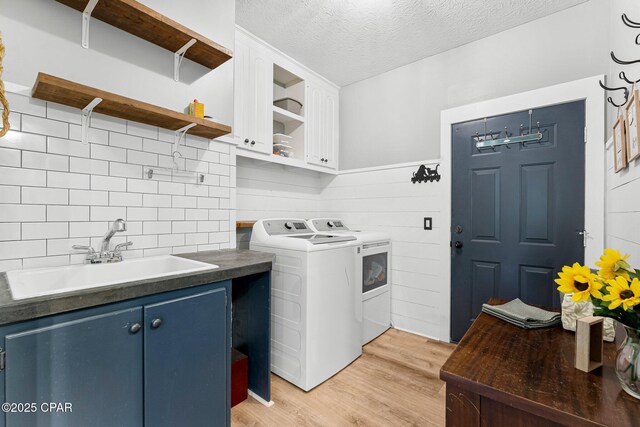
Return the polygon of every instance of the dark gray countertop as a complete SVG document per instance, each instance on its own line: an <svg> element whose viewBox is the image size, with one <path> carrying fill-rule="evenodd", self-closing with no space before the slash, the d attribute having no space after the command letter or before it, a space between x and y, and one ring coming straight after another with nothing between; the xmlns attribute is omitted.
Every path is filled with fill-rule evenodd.
<svg viewBox="0 0 640 427"><path fill-rule="evenodd" d="M154 294L206 284L264 272L271 270L274 255L268 253L236 249L211 251L179 255L181 257L217 265L219 268L207 271L176 275L166 278L158 278L124 283L116 285L68 292L62 294L19 300L13 300L9 287L6 274L0 272L0 325L18 322L74 310L96 306Z"/></svg>

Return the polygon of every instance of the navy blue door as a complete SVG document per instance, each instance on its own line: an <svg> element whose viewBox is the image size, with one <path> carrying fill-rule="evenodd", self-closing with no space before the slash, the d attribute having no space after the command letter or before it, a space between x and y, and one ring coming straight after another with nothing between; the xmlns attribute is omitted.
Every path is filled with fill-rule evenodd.
<svg viewBox="0 0 640 427"><path fill-rule="evenodd" d="M181 298L144 307L145 332L144 337L145 369L145 423L146 427L205 426L226 426L229 403L227 399L229 354L230 350L227 331L229 324L226 307L226 289L222 288L192 296Z"/></svg>
<svg viewBox="0 0 640 427"><path fill-rule="evenodd" d="M38 404L35 413L6 413L6 427L52 426L57 427L112 426L137 427L143 425L142 354L142 331L132 333L131 326L142 323L142 307L137 307L27 331L6 336L6 402ZM70 403L72 412L58 411L42 410L41 405L49 402Z"/></svg>
<svg viewBox="0 0 640 427"><path fill-rule="evenodd" d="M478 150L476 146L476 134L484 135L485 121L479 120L452 125L452 248L451 341L459 341L489 298L496 297L508 300L519 298L527 303L558 307L560 302L553 279L563 265L583 260L583 239L579 233L584 227L584 160L585 105L583 101L578 101L533 110L533 132L537 131L536 122L540 121L540 130L544 136L542 141ZM526 132L529 127L529 113L525 111L487 119L486 129L503 137L505 126L510 135L518 135L522 124Z"/></svg>

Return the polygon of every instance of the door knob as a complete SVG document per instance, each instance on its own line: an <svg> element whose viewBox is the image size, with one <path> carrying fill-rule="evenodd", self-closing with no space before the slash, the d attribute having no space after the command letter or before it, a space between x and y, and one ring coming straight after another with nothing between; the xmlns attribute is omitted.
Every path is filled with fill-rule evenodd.
<svg viewBox="0 0 640 427"><path fill-rule="evenodd" d="M459 241L455 241L454 245L456 249L457 247L458 249L463 247L463 242Z"/></svg>
<svg viewBox="0 0 640 427"><path fill-rule="evenodd" d="M131 334L135 334L141 330L142 328L143 327L139 324L141 323L134 323L130 328L129 330Z"/></svg>
<svg viewBox="0 0 640 427"><path fill-rule="evenodd" d="M249 139L248 138L244 140L245 145L246 144L249 143Z"/></svg>
<svg viewBox="0 0 640 427"><path fill-rule="evenodd" d="M162 324L162 319L158 318L154 319L153 319L151 323L151 327L152 329L156 329L160 327Z"/></svg>

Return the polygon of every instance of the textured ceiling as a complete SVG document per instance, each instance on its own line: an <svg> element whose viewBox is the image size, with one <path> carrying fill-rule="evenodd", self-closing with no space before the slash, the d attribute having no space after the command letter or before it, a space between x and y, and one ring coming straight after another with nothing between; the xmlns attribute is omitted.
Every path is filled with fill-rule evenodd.
<svg viewBox="0 0 640 427"><path fill-rule="evenodd" d="M531 21L586 1L581 0L236 0L236 23L340 86L346 85Z"/></svg>

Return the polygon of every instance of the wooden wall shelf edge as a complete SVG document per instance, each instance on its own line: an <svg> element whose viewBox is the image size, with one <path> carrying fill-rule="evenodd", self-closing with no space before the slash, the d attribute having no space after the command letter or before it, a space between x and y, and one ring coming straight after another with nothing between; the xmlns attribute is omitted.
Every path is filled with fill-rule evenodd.
<svg viewBox="0 0 640 427"><path fill-rule="evenodd" d="M103 99L92 111L119 118L175 131L193 123L197 124L186 132L189 134L209 139L216 138L230 133L232 129L227 125L221 124L213 121L195 117L98 89L87 86L43 73L39 73L32 91L32 97L61 104L80 109L84 108L97 97Z"/></svg>
<svg viewBox="0 0 640 427"><path fill-rule="evenodd" d="M185 57L210 69L214 69L230 59L233 55L232 51L218 44L204 36L178 23L150 8L134 0L101 0L96 4L91 16L113 26L150 42L175 53L192 39L197 40L195 44L186 51ZM55 0L82 13L90 0Z"/></svg>
<svg viewBox="0 0 640 427"><path fill-rule="evenodd" d="M236 228L252 228L256 221L236 221Z"/></svg>

